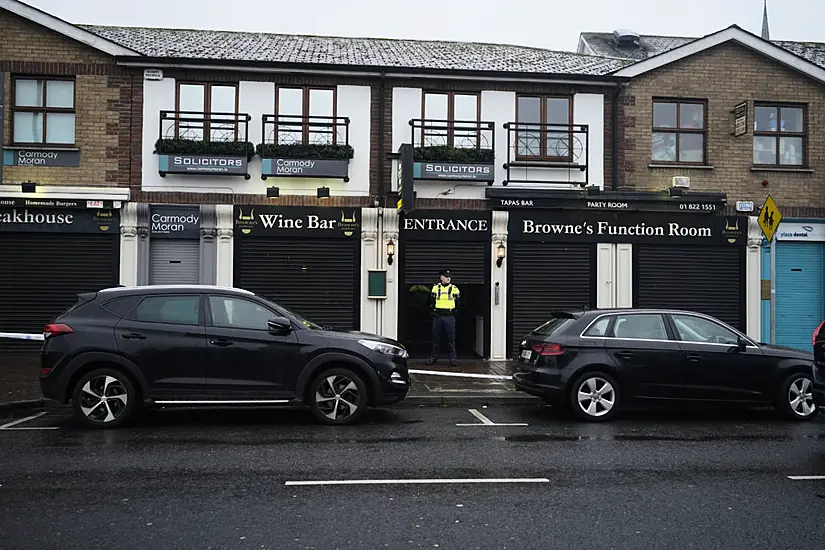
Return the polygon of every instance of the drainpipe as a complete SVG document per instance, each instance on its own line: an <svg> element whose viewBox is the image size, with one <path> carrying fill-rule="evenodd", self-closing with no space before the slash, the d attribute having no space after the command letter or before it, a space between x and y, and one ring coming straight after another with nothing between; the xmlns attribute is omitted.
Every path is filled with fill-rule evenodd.
<svg viewBox="0 0 825 550"><path fill-rule="evenodd" d="M378 109L379 113L378 130L378 145L379 149L378 156L378 197L376 197L380 202L379 204L384 205L387 192L385 188L383 179L385 174L384 166L386 153L385 132L385 110L386 73L381 70L379 86L379 95L380 99Z"/></svg>
<svg viewBox="0 0 825 550"><path fill-rule="evenodd" d="M619 98L623 85L618 85L613 95L613 103L611 116L612 120L611 160L611 191L618 191L618 167L619 165L617 156L619 148L618 143L620 134L618 126L618 120Z"/></svg>

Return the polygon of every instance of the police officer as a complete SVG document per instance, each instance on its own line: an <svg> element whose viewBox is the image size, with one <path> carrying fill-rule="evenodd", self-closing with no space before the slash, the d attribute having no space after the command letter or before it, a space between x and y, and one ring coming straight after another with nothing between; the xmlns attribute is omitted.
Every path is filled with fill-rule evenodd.
<svg viewBox="0 0 825 550"><path fill-rule="evenodd" d="M430 302L433 309L433 322L432 326L433 346L430 358L425 364L432 365L437 361L445 340L449 347L450 365L455 367L456 363L455 327L456 329L455 313L460 295L459 288L451 283L451 274L449 270L444 270L439 273L440 277L440 282L434 285L431 291Z"/></svg>

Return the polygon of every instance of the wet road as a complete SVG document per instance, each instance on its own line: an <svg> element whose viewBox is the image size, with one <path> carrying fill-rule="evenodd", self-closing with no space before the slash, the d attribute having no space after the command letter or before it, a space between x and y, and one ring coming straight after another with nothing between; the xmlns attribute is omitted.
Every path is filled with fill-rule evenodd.
<svg viewBox="0 0 825 550"><path fill-rule="evenodd" d="M364 426L331 428L313 425L306 414L282 411L186 411L149 413L138 426L116 431L89 431L78 427L61 408L0 431L0 548L222 548L255 549L320 548L578 548L816 548L825 545L825 419L803 424L782 422L770 411L628 413L619 421L604 425L577 424L546 407L489 407L475 415L465 408L399 408L373 412ZM0 426L37 414L37 410L0 413ZM416 484L330 484L355 480L416 480ZM817 476L824 479L792 480L788 476Z"/></svg>

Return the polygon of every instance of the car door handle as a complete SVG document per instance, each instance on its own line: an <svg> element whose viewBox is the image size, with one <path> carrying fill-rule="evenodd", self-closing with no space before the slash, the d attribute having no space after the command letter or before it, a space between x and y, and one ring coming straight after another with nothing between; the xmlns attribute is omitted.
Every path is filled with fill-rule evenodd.
<svg viewBox="0 0 825 550"><path fill-rule="evenodd" d="M210 340L210 344L216 346L221 347L225 347L233 345L233 344L230 340L222 339L219 339L215 340Z"/></svg>
<svg viewBox="0 0 825 550"><path fill-rule="evenodd" d="M686 357L689 361L694 362L698 362L702 359L701 355L689 354L691 355L686 355Z"/></svg>
<svg viewBox="0 0 825 550"><path fill-rule="evenodd" d="M633 357L634 353L630 351L621 351L616 353L616 357L617 356L624 359L628 359Z"/></svg>
<svg viewBox="0 0 825 550"><path fill-rule="evenodd" d="M140 334L134 333L129 333L127 334L122 334L121 337L128 340L139 340L146 339L146 337Z"/></svg>

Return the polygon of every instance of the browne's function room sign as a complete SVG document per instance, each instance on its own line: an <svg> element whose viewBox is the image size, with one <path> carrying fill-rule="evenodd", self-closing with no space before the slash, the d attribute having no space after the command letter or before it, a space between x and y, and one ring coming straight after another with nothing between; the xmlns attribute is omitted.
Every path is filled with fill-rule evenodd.
<svg viewBox="0 0 825 550"><path fill-rule="evenodd" d="M516 240L570 242L607 242L639 244L694 244L717 245L746 245L748 227L747 216L718 216L659 213L576 211L543 211L514 210L509 213L509 239Z"/></svg>
<svg viewBox="0 0 825 550"><path fill-rule="evenodd" d="M236 236L276 236L360 238L361 208L331 207L324 208L304 207L284 207L261 205L249 205L247 206L235 206L234 215Z"/></svg>

